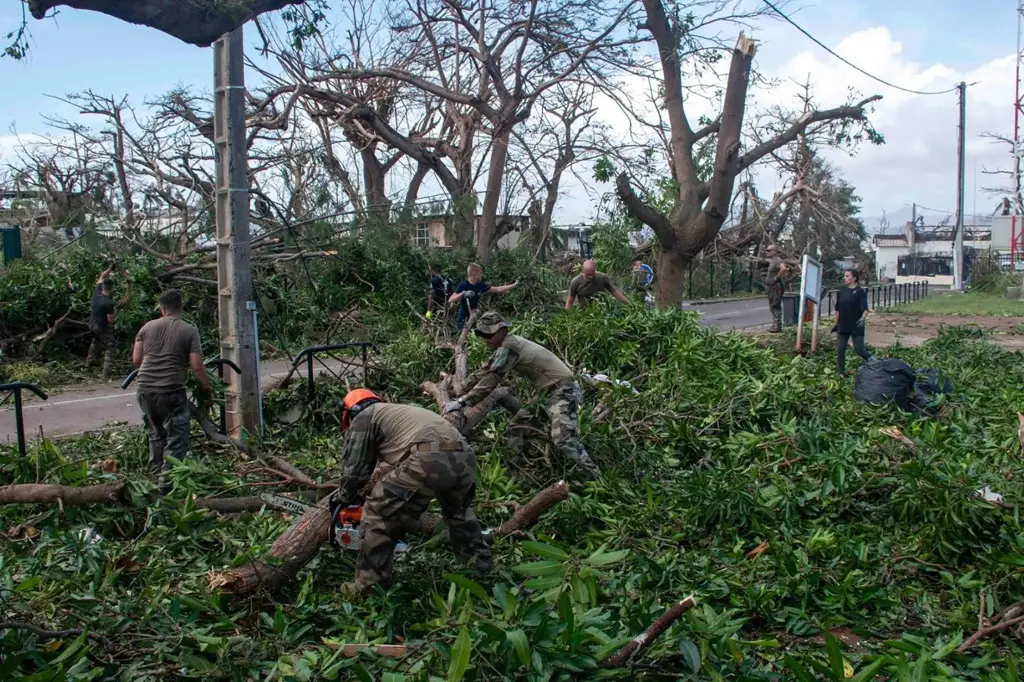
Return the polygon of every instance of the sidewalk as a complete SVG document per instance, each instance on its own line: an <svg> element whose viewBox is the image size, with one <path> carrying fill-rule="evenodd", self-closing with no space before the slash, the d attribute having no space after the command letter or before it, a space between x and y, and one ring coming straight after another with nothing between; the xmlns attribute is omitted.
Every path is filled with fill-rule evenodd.
<svg viewBox="0 0 1024 682"><path fill-rule="evenodd" d="M135 387L130 385L126 391L119 388L124 377L105 383L88 386L54 394L46 402L26 396L23 411L26 437L31 440L39 437L41 431L48 438L74 435L125 424L141 424L141 413L135 398ZM261 380L264 387L277 383L287 375L291 366L288 359L261 363ZM9 409L0 410L0 442L17 442L15 413L12 399L8 403ZM318 361L314 364L314 375L327 374L329 370L339 374L348 363L342 360L324 359L322 363ZM291 380L306 380L306 366L303 362Z"/></svg>

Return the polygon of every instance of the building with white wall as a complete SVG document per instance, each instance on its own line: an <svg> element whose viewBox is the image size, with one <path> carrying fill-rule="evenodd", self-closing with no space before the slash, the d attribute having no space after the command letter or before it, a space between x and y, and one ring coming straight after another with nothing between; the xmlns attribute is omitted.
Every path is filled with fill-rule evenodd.
<svg viewBox="0 0 1024 682"><path fill-rule="evenodd" d="M927 281L931 284L943 286L953 284L953 248L954 230L952 226L934 226L914 225L908 222L901 233L878 234L873 237L872 246L875 256L877 281L894 281L898 283ZM996 255L1009 254L1014 231L1011 216L994 216L990 225L965 226L963 243L965 252L990 252ZM1016 231L1022 230L1018 224Z"/></svg>

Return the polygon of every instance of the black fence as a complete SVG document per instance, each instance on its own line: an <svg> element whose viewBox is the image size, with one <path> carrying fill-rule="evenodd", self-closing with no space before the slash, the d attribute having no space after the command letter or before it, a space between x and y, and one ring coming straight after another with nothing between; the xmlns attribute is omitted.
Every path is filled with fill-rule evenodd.
<svg viewBox="0 0 1024 682"><path fill-rule="evenodd" d="M18 445L20 455L24 457L27 453L23 414L23 409L22 390L28 390L35 394L42 400L48 400L48 395L38 387L33 384L22 382L17 382L13 383L0 385L0 393L10 393L14 395L16 430Z"/></svg>
<svg viewBox="0 0 1024 682"><path fill-rule="evenodd" d="M372 343L366 342L352 342L346 343L307 347L298 353L293 362L292 370L296 370L305 359L307 366L307 394L308 400L312 401L315 396L315 390L314 381L315 377L314 368L314 361L319 353L330 353L334 351L357 348L361 350L363 373L362 381L366 383L368 372L368 354L371 349L375 350L376 346Z"/></svg>
<svg viewBox="0 0 1024 682"><path fill-rule="evenodd" d="M883 284L866 287L869 302L869 306L872 310L890 307L915 301L927 296L929 292L928 281L911 283L895 284ZM822 299L821 316L825 317L833 315L835 311L835 305L839 289L830 289L823 293Z"/></svg>
<svg viewBox="0 0 1024 682"><path fill-rule="evenodd" d="M709 259L692 260L688 267L686 286L686 299L715 298L737 294L763 292L763 274L752 262L736 259L726 262Z"/></svg>

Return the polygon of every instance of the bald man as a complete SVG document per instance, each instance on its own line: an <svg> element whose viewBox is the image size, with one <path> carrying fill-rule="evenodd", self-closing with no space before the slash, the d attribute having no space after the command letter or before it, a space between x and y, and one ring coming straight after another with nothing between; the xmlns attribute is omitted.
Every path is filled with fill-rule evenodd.
<svg viewBox="0 0 1024 682"><path fill-rule="evenodd" d="M572 309L578 298L584 307L592 298L603 292L609 293L621 302L625 303L629 301L622 292L612 284L611 279L604 273L596 271L596 262L591 259L584 262L582 268L582 273L571 281L568 295L565 306L566 311Z"/></svg>

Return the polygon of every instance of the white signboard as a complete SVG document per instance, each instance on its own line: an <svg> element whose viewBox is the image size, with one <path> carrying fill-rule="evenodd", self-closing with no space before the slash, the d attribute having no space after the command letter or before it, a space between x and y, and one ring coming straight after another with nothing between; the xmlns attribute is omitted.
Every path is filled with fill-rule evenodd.
<svg viewBox="0 0 1024 682"><path fill-rule="evenodd" d="M803 323L806 305L806 301L811 300L814 304L814 309L811 340L811 352L816 351L820 309L821 288L823 272L822 264L818 261L805 254L802 260L802 271L798 314L796 348L797 352L802 350L802 339Z"/></svg>
<svg viewBox="0 0 1024 682"><path fill-rule="evenodd" d="M821 287L823 270L822 264L818 261L804 254L802 263L801 296L815 302L816 304L820 302Z"/></svg>

